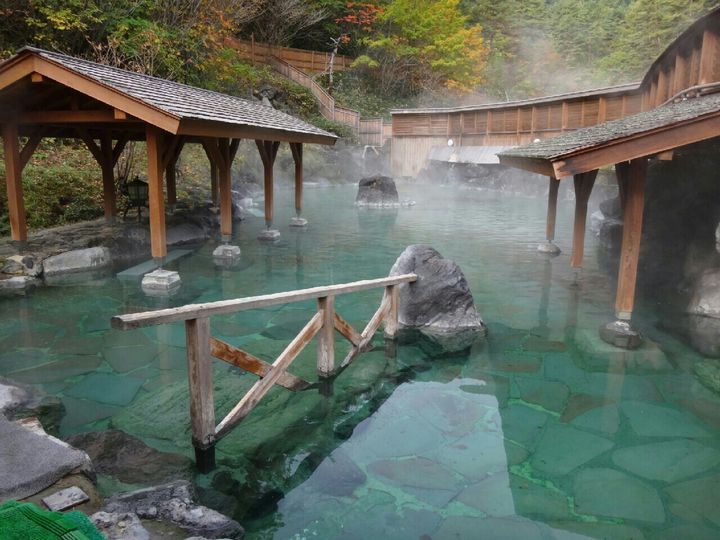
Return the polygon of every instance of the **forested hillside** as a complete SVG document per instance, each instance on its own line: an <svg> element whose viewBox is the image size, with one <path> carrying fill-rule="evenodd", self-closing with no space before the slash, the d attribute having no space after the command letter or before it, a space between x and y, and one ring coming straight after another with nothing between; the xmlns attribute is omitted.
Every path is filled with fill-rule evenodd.
<svg viewBox="0 0 720 540"><path fill-rule="evenodd" d="M324 0L9 0L0 11L0 55L7 56L25 43L50 48L226 92L241 93L259 82L257 71L237 60L225 41L226 36L253 37L258 41L329 51L338 45L338 52L358 57L354 69L333 81L340 99L376 113L391 105L437 100L504 100L638 79L652 60L688 24L718 3L712 0L376 0L368 2Z"/></svg>

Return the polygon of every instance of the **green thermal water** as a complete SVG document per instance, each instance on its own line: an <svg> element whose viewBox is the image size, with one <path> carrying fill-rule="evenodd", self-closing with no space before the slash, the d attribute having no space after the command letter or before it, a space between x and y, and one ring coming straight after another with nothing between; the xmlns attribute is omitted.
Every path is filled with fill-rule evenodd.
<svg viewBox="0 0 720 540"><path fill-rule="evenodd" d="M311 221L307 231L289 230L290 193L278 197L276 224L283 234L279 244L264 245L255 240L263 221L256 217L237 226L235 242L243 249L241 266L232 270L215 269L211 257L214 241L174 264L183 279L181 293L168 300L145 298L137 284L110 279L81 286L47 288L0 302L0 375L39 386L63 399L67 410L60 435L110 427L123 429L158 449L192 455L188 423L183 326L176 325L124 332L109 329L114 314L385 276L404 246L426 242L461 265L490 333L465 355L444 355L420 342L399 345L396 356L386 355L382 340L336 379L332 387L295 394L276 387L237 429L218 445L218 472L194 478L205 503L231 513L247 527L249 538L400 538L404 539L497 538L720 538L720 397L696 382L691 365L701 357L671 336L656 329L657 307L642 297L635 315L650 344L630 354L600 344L596 331L613 313L614 279L598 267L595 238L588 232L585 265L579 280L569 266L572 206L560 204L557 241L565 253L548 261L534 249L544 235L545 201L487 193L402 185L401 197L417 200L417 206L391 210L358 210L353 207L355 187L307 189L304 215ZM315 305L307 302L212 319L213 334L271 362L313 314ZM255 379L216 362L215 385L218 419L227 412ZM380 290L338 297L335 308L348 321L361 328L379 305ZM314 346L309 346L290 369L301 377L314 378ZM106 491L118 488L109 479L101 479ZM338 342L338 358L347 349ZM219 471L225 481L212 483Z"/></svg>

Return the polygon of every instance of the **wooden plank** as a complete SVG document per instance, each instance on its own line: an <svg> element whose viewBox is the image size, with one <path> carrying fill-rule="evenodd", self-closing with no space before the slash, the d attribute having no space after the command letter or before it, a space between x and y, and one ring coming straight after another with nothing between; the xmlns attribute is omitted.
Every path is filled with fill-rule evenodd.
<svg viewBox="0 0 720 540"><path fill-rule="evenodd" d="M20 60L16 60L12 64L5 66L0 75L0 90L4 89L26 77L32 74L34 70L34 57L27 57Z"/></svg>
<svg viewBox="0 0 720 540"><path fill-rule="evenodd" d="M530 171L546 176L555 176L558 178L569 175L565 174L556 176L553 164L550 160L530 158L522 158L500 155L498 157L501 164Z"/></svg>
<svg viewBox="0 0 720 540"><path fill-rule="evenodd" d="M548 242L552 242L555 236L557 205L559 186L559 181L551 176L549 180L548 203L546 225L546 238Z"/></svg>
<svg viewBox="0 0 720 540"><path fill-rule="evenodd" d="M396 337L399 327L399 321L398 317L399 313L399 305L400 301L399 296L399 286L397 285L386 286L385 295L389 301L389 308L384 320L384 334L386 338L393 339Z"/></svg>
<svg viewBox="0 0 720 540"><path fill-rule="evenodd" d="M11 239L17 241L25 241L27 237L27 228L22 183L22 169L17 124L2 124L2 131L4 150L4 157L8 206L11 230Z"/></svg>
<svg viewBox="0 0 720 540"><path fill-rule="evenodd" d="M219 439L226 435L230 430L246 417L279 379L291 363L322 327L322 313L318 312L313 317L273 363L271 369L266 376L256 382L237 404L218 425L215 430L215 438Z"/></svg>
<svg viewBox="0 0 720 540"><path fill-rule="evenodd" d="M211 356L212 356L258 376L263 378L270 372L272 365L267 363L251 354L214 337L210 337ZM278 379L277 384L289 390L296 392L305 390L311 387L311 383L286 372Z"/></svg>
<svg viewBox="0 0 720 540"><path fill-rule="evenodd" d="M575 198L575 212L573 236L573 246L571 260L571 266L577 268L582 266L584 251L584 242L587 214L587 206L589 197L598 171L594 170L574 176Z"/></svg>
<svg viewBox="0 0 720 540"><path fill-rule="evenodd" d="M686 78L687 62L686 56L682 54L682 51L678 51L676 55L674 68L671 95L676 95L683 90L689 85Z"/></svg>
<svg viewBox="0 0 720 540"><path fill-rule="evenodd" d="M331 377L334 373L334 358L335 354L334 339L334 332L335 328L334 321L334 296L330 296L318 298L318 310L321 315L322 327L317 337L317 372L320 377Z"/></svg>
<svg viewBox="0 0 720 540"><path fill-rule="evenodd" d="M405 274L397 276L303 289L259 296L197 304L190 304L181 307L114 316L111 321L113 328L125 330L192 319L202 316L212 316L265 307L320 298L326 296L344 294L402 283L414 282L418 277L414 274Z"/></svg>
<svg viewBox="0 0 720 540"><path fill-rule="evenodd" d="M359 332L358 332L346 321L336 312L334 314L334 326L337 331L351 343L355 346L359 345L362 338Z"/></svg>
<svg viewBox="0 0 720 540"><path fill-rule="evenodd" d="M163 171L161 167L161 133L156 127L148 126L146 130L148 176L150 220L151 252L154 258L162 258L167 254L166 241L163 183Z"/></svg>
<svg viewBox="0 0 720 540"><path fill-rule="evenodd" d="M384 293L381 305L370 320L361 334L361 338L359 344L351 349L341 364L339 369L344 369L367 347L383 320L390 310L390 297Z"/></svg>
<svg viewBox="0 0 720 540"><path fill-rule="evenodd" d="M188 320L185 322L190 400L190 411L192 442L196 448L205 449L215 444L215 420L213 387L212 364L210 353L210 327L208 317Z"/></svg>
<svg viewBox="0 0 720 540"><path fill-rule="evenodd" d="M644 194L647 169L647 159L635 159L630 163L628 173L627 191L623 222L623 236L618 277L618 283L616 297L616 316L620 319L629 320L633 312L642 227L644 203Z"/></svg>

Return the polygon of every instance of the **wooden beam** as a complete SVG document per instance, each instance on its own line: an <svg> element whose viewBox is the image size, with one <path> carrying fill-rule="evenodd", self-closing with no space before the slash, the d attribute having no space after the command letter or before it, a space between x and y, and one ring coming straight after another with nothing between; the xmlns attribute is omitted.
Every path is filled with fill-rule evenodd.
<svg viewBox="0 0 720 540"><path fill-rule="evenodd" d="M35 131L28 139L25 145L22 149L20 153L20 162L21 170L23 170L29 161L43 137L44 130L42 128Z"/></svg>
<svg viewBox="0 0 720 540"><path fill-rule="evenodd" d="M129 140L129 134L125 133L120 134L116 143L113 148L112 157L113 166L115 166L119 159Z"/></svg>
<svg viewBox="0 0 720 540"><path fill-rule="evenodd" d="M78 128L77 127L76 131L79 137L85 144L87 148L91 153L95 159L98 164L102 165L104 158L103 154L100 148L95 141L89 134L89 133L86 129Z"/></svg>
<svg viewBox="0 0 720 540"><path fill-rule="evenodd" d="M25 241L27 237L27 230L22 183L22 168L17 125L13 124L2 124L2 130L4 149L4 157L8 206L11 230L11 239L17 241Z"/></svg>
<svg viewBox="0 0 720 540"><path fill-rule="evenodd" d="M116 108L114 109L113 110L113 116L115 120L127 120L128 118L128 114L123 111Z"/></svg>
<svg viewBox="0 0 720 540"><path fill-rule="evenodd" d="M629 168L630 162L620 162L615 164L616 179L618 187L618 191L622 212L625 208L627 199L627 187L629 179Z"/></svg>
<svg viewBox="0 0 720 540"><path fill-rule="evenodd" d="M205 303L201 304L189 304L181 307L114 316L111 321L113 328L124 330L148 326L188 320L202 316L207 317L272 306L320 298L326 296L344 294L397 284L414 282L418 277L414 274L405 274L397 276L303 289L259 296Z"/></svg>
<svg viewBox="0 0 720 540"><path fill-rule="evenodd" d="M211 198L213 205L217 205L219 201L219 181L218 183L219 170L217 164L213 162L210 165L211 196Z"/></svg>
<svg viewBox="0 0 720 540"><path fill-rule="evenodd" d="M661 152L656 155L657 159L661 161L672 161L674 156L674 152L673 150L669 150L667 151Z"/></svg>
<svg viewBox="0 0 720 540"><path fill-rule="evenodd" d="M573 238L573 247L571 259L571 266L577 268L582 266L584 251L584 242L587 214L587 205L598 171L594 170L574 176L575 198L575 212Z"/></svg>
<svg viewBox="0 0 720 540"><path fill-rule="evenodd" d="M303 150L302 143L290 143L290 147L294 161L295 169L294 183L295 191L295 208L298 215L300 215L302 208L303 182Z"/></svg>
<svg viewBox="0 0 720 540"><path fill-rule="evenodd" d="M317 135L270 128L265 128L201 120L184 119L180 124L177 133L193 136L204 137L247 139L276 141L281 142L298 142L331 145L335 144L337 138L333 136Z"/></svg>
<svg viewBox="0 0 720 540"><path fill-rule="evenodd" d="M689 86L686 76L687 60L686 56L680 50L676 55L674 68L671 94L674 96Z"/></svg>
<svg viewBox="0 0 720 540"><path fill-rule="evenodd" d="M334 373L334 358L335 354L334 339L335 321L334 296L330 296L318 298L318 311L321 315L322 328L319 331L317 339L317 372L320 377L331 377Z"/></svg>
<svg viewBox="0 0 720 540"><path fill-rule="evenodd" d="M629 161L637 158L651 155L715 137L720 136L720 114L715 113L702 118L693 119L681 124L676 124L629 138L611 141L604 145L586 149L572 155L565 156L552 163L557 178L589 171L623 161Z"/></svg>
<svg viewBox="0 0 720 540"><path fill-rule="evenodd" d="M267 363L251 354L216 338L210 337L211 355L234 366L261 377L265 377L272 369L272 365ZM291 391L296 392L305 390L311 387L311 383L286 372L278 379L277 384Z"/></svg>
<svg viewBox="0 0 720 540"><path fill-rule="evenodd" d="M0 74L0 91L8 87L22 79L32 74L34 70L34 57L27 57L6 66Z"/></svg>
<svg viewBox="0 0 720 540"><path fill-rule="evenodd" d="M549 179L548 204L546 223L546 238L548 242L554 241L556 224L557 204L559 188L559 181L551 176Z"/></svg>
<svg viewBox="0 0 720 540"><path fill-rule="evenodd" d="M499 155L498 157L501 164L525 170L546 176L554 176L558 178L569 175L565 174L556 176L553 164L549 159L525 158L506 156Z"/></svg>
<svg viewBox="0 0 720 540"><path fill-rule="evenodd" d="M32 83L40 83L44 82L44 79L42 75L38 73L35 72L31 73L30 78Z"/></svg>
<svg viewBox="0 0 720 540"><path fill-rule="evenodd" d="M256 382L239 402L218 425L215 430L215 438L219 439L226 435L229 431L246 417L279 379L291 363L322 327L322 313L318 312L313 317L273 363L271 369L266 376Z"/></svg>
<svg viewBox="0 0 720 540"><path fill-rule="evenodd" d="M115 118L112 110L65 110L61 111L47 110L39 111L26 111L20 114L16 117L17 123L23 125L42 124L65 123L116 123L122 121Z"/></svg>
<svg viewBox="0 0 720 540"><path fill-rule="evenodd" d="M215 421L212 364L210 353L210 327L208 317L189 320L185 322L189 387L190 397L190 411L192 442L196 452L196 461L202 473L214 467ZM212 459L208 460L208 453L212 454Z"/></svg>
<svg viewBox="0 0 720 540"><path fill-rule="evenodd" d="M160 130L152 126L147 126L146 131L148 176L149 192L151 251L153 258L162 259L167 255L163 185L163 169L161 168L162 138Z"/></svg>
<svg viewBox="0 0 720 540"><path fill-rule="evenodd" d="M616 315L619 320L630 320L633 311L643 219L645 182L647 171L647 159L635 159L628 165L627 199L623 214L623 235L616 298Z"/></svg>
<svg viewBox="0 0 720 540"><path fill-rule="evenodd" d="M354 346L358 346L362 338L359 332L358 332L346 321L336 312L334 314L334 326L337 331L344 337Z"/></svg>

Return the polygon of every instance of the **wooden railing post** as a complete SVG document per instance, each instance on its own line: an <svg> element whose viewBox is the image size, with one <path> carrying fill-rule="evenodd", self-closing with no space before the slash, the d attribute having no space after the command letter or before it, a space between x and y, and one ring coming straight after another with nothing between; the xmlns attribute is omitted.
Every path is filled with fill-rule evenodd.
<svg viewBox="0 0 720 540"><path fill-rule="evenodd" d="M186 334L191 425L192 441L195 451L197 468L202 473L206 473L215 468L215 419L213 389L212 365L210 353L210 331L209 318L203 317L185 321Z"/></svg>
<svg viewBox="0 0 720 540"><path fill-rule="evenodd" d="M399 292L399 287L396 285L391 285L385 287L385 293L390 299L390 305L388 313L385 318L384 335L386 338L393 339L396 337L398 329Z"/></svg>
<svg viewBox="0 0 720 540"><path fill-rule="evenodd" d="M334 296L330 295L329 296L318 298L318 310L322 312L322 326L317 335L317 369L319 377L331 377L334 373L334 333L335 327L334 304Z"/></svg>

